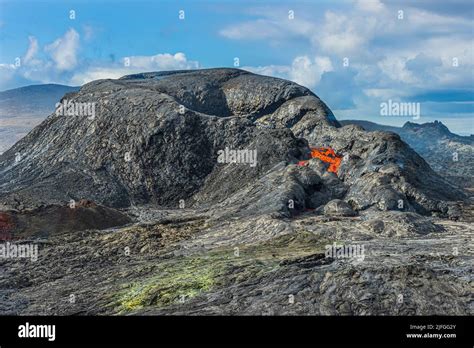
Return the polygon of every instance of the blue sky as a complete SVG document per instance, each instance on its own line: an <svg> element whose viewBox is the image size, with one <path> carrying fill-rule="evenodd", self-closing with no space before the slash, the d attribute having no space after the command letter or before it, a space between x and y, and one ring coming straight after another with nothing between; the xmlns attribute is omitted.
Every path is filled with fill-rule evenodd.
<svg viewBox="0 0 474 348"><path fill-rule="evenodd" d="M98 78L116 78L126 74L145 71L222 67L233 67L235 58L239 58L240 68L292 80L310 88L326 102L339 119L365 119L380 123L398 125L413 120L409 117L380 116L380 102L420 102L421 117L417 122L440 120L457 133L474 133L474 42L474 6L472 1L411 0L387 1L372 0L354 1L152 1L0 1L0 90L41 83L56 83L79 85ZM184 11L184 20L179 18L180 10ZM71 9L76 17L71 19Z"/></svg>

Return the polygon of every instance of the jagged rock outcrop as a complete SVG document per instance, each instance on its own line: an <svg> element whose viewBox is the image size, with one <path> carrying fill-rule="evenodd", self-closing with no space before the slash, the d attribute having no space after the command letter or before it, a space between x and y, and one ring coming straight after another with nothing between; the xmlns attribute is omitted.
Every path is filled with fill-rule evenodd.
<svg viewBox="0 0 474 348"><path fill-rule="evenodd" d="M344 125L353 124L362 126L366 131L388 131L396 133L420 155L429 163L430 167L450 183L453 183L460 187L472 190L474 186L474 180L472 173L474 170L474 158L472 154L474 150L474 136L461 136L450 132L448 128L441 122L437 121L420 124L411 122L407 122L401 127L386 126L371 122L356 120L348 120L339 122Z"/></svg>

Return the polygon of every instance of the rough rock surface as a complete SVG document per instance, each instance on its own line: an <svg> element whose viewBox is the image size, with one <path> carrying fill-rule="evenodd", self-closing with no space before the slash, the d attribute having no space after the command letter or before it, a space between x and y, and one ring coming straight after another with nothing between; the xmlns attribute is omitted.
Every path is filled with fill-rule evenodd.
<svg viewBox="0 0 474 348"><path fill-rule="evenodd" d="M80 103L96 103L96 117L52 115L0 158L0 201L16 209L20 203L29 208L44 204L63 204L71 199L89 199L107 206L118 207L150 203L176 208L182 199L187 206L213 205L226 200L241 189L253 185L280 162L289 165L307 157L309 150L306 140L315 145L328 145L346 156L340 168L339 178L348 189L344 196L328 197L347 200L355 210L363 210L375 205L382 210L398 209L428 214L435 213L447 215L447 202L464 199L462 192L452 187L431 170L425 161L395 135L387 133L368 133L354 126L341 127L325 104L308 89L284 80L256 75L238 69L211 69L199 71L185 71L131 75L117 80L98 80L85 85L76 93L67 94L63 99ZM294 198L303 203L297 207L297 211L325 202L313 197L322 186L313 179L308 185L291 177L281 188L272 185L274 192L285 205ZM257 166L218 163L218 152L226 148L257 150ZM255 199L273 201L274 197L245 196L241 205L250 205ZM288 209L273 204L280 212Z"/></svg>
<svg viewBox="0 0 474 348"><path fill-rule="evenodd" d="M41 255L36 262L24 259L0 260L0 314L109 315L123 314L267 315L473 315L472 296L473 273L472 222L455 222L430 218L424 222L436 226L436 230L424 235L414 233L411 226L389 220L386 227L398 229L398 234L380 234L361 219L346 217L330 220L308 213L290 221L265 216L236 219L218 225L204 214L194 211L157 211L155 217L149 209L150 218L155 222L115 230L74 232L52 237L45 243L38 241ZM335 244L364 246L363 258L326 257L326 246Z"/></svg>
<svg viewBox="0 0 474 348"><path fill-rule="evenodd" d="M334 199L329 202L324 206L323 210L325 215L344 216L352 216L356 215L356 214L348 203L338 199Z"/></svg>
<svg viewBox="0 0 474 348"><path fill-rule="evenodd" d="M468 194L472 194L472 190L474 190L474 178L472 174L474 171L474 135L468 136L461 136L450 132L448 128L441 122L437 121L420 124L412 122L407 122L401 127L386 126L366 121L354 120L347 120L339 122L343 125L353 124L362 126L366 131L389 131L397 134L429 163L430 167L447 180L446 181L451 182L462 188L469 189Z"/></svg>

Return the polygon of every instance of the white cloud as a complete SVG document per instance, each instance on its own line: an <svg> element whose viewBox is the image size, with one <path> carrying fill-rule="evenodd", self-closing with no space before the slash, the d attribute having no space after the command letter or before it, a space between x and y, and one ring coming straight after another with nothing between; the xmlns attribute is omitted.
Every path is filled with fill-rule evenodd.
<svg viewBox="0 0 474 348"><path fill-rule="evenodd" d="M248 66L243 68L245 70L264 75L287 79L309 88L315 87L320 82L322 74L325 72L332 71L333 67L330 58L318 56L312 59L307 56L298 56L293 60L291 65L274 65L255 67Z"/></svg>
<svg viewBox="0 0 474 348"><path fill-rule="evenodd" d="M38 47L38 42L36 38L32 36L29 36L29 46L27 51L23 59L23 63L26 64L27 64L33 60L36 55L38 51L39 45Z"/></svg>
<svg viewBox="0 0 474 348"><path fill-rule="evenodd" d="M219 33L226 38L240 40L244 39L253 40L270 39L286 37L287 35L282 32L283 23L276 21L268 19L257 19L259 20L245 22L234 25L229 26L221 30Z"/></svg>
<svg viewBox="0 0 474 348"><path fill-rule="evenodd" d="M72 70L77 66L77 53L79 46L79 34L73 29L69 29L64 35L63 37L59 38L49 45L45 46L45 51L50 54L52 59L56 65L55 66L59 71Z"/></svg>
<svg viewBox="0 0 474 348"><path fill-rule="evenodd" d="M197 69L201 65L196 61L188 60L185 54L180 52L174 54L164 53L148 56L137 56L123 57L120 63L109 63L97 62L93 64L85 64L79 65L78 54L80 46L80 35L73 29L69 29L65 34L44 47L45 54L41 57L37 57L40 49L37 38L29 36L29 46L22 60L21 65L17 67L12 64L0 64L0 76L1 80L0 87L9 86L12 81L29 81L33 83L60 83L72 85L80 85L97 79L118 78L125 75L149 71L176 70ZM85 38L93 34L91 27L84 27Z"/></svg>
<svg viewBox="0 0 474 348"><path fill-rule="evenodd" d="M358 50L370 40L376 32L377 20L373 17L368 17L366 13L358 13L348 16L329 11L324 12L323 18L317 18L310 20L306 18L303 11L297 13L295 19L290 20L286 17L282 16L282 11L272 10L259 12L266 18L260 18L253 21L248 21L228 26L219 31L220 35L232 40L267 40L271 42L278 41L285 41L292 37L301 37L307 39L313 48L321 50L326 54L333 54L346 55L354 52ZM380 9L385 10L382 4ZM371 10L375 10L374 6Z"/></svg>
<svg viewBox="0 0 474 348"><path fill-rule="evenodd" d="M295 19L291 20L288 17L287 12L275 11L269 10L260 12L266 18L260 18L252 21L248 21L229 25L219 31L220 35L226 38L234 40L265 40L271 43L280 42L285 42L296 37L303 37L311 40L318 34L319 26L315 22L305 19L297 14Z"/></svg>
<svg viewBox="0 0 474 348"><path fill-rule="evenodd" d="M441 15L430 12L423 10L411 9L406 11L405 10L407 19L409 21L409 25L404 27L411 31L424 30L432 30L438 33L444 32L447 33L452 33L454 28L465 26L472 26L472 21L467 19L456 17Z"/></svg>
<svg viewBox="0 0 474 348"><path fill-rule="evenodd" d="M112 79L119 78L125 75L150 71L173 70L183 70L199 68L200 64L196 61L191 61L187 59L184 53L178 51L175 55L167 53L150 56L138 56L124 57L122 60L122 65L116 64L112 66L92 66L82 71L75 73L70 80L70 84L75 85L81 85L97 79Z"/></svg>
<svg viewBox="0 0 474 348"><path fill-rule="evenodd" d="M134 68L144 70L169 70L188 69L199 68L199 63L195 61L188 61L184 53L179 52L173 55L167 53L163 54L159 54L152 56L134 56L128 57L130 64L130 68Z"/></svg>
<svg viewBox="0 0 474 348"><path fill-rule="evenodd" d="M94 80L103 79L114 79L119 78L125 75L130 74L130 70L126 68L114 67L92 67L82 72L79 72L73 75L73 76L70 80L70 84L75 86L79 86Z"/></svg>
<svg viewBox="0 0 474 348"><path fill-rule="evenodd" d="M257 74L276 77L283 78L288 78L290 70L290 66L282 65L270 65L266 66L260 66L256 67L248 66L241 68L244 70L246 70Z"/></svg>
<svg viewBox="0 0 474 348"><path fill-rule="evenodd" d="M316 57L312 60L307 56L302 56L294 58L289 75L289 79L297 83L308 87L312 87L316 86L319 82L323 73L333 70L332 63L328 57Z"/></svg>
<svg viewBox="0 0 474 348"><path fill-rule="evenodd" d="M385 5L378 0L356 0L355 3L355 7L363 11L372 12L376 12L374 13L380 12L386 9Z"/></svg>
<svg viewBox="0 0 474 348"><path fill-rule="evenodd" d="M364 15L363 19L357 15L353 15L347 16L330 11L326 11L324 18L324 23L313 40L314 44L318 46L328 54L335 54L340 56L344 56L352 54L357 54L357 52L364 50L366 46L374 36L376 32L377 20L373 17L368 17Z"/></svg>
<svg viewBox="0 0 474 348"><path fill-rule="evenodd" d="M406 63L407 59L402 57L387 57L382 60L377 64L381 71L391 79L395 81L406 83L411 84L409 83L414 83L417 81L413 73L406 69Z"/></svg>

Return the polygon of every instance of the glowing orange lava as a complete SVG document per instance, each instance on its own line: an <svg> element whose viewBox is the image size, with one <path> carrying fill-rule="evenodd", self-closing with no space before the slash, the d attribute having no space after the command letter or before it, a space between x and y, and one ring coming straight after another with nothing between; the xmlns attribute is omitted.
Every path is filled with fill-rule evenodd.
<svg viewBox="0 0 474 348"><path fill-rule="evenodd" d="M340 164L342 160L342 157L337 155L332 148L326 147L322 147L318 148L311 148L311 158L317 158L325 162L330 164L328 168L328 172L332 172L337 174ZM308 163L307 159L303 161L298 161L298 165L302 166L306 166Z"/></svg>

